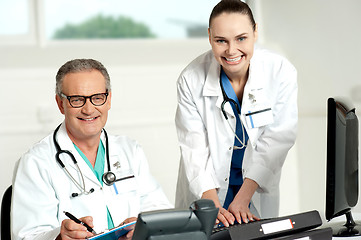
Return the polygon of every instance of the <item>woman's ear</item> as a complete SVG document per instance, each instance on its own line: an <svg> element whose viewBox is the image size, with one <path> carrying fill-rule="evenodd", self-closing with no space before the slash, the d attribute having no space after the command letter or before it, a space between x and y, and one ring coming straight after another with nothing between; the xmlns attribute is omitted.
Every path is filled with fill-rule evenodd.
<svg viewBox="0 0 361 240"><path fill-rule="evenodd" d="M254 28L254 34L256 42L258 39L258 25L256 22Z"/></svg>
<svg viewBox="0 0 361 240"><path fill-rule="evenodd" d="M211 45L211 37L210 28L208 28L208 32L209 42Z"/></svg>

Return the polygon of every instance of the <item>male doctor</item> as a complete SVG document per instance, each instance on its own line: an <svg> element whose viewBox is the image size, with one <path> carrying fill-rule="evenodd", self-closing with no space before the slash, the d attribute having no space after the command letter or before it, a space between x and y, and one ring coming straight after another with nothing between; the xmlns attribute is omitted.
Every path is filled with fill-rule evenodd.
<svg viewBox="0 0 361 240"><path fill-rule="evenodd" d="M110 79L106 69L100 62L90 59L77 59L65 63L59 70L56 77L56 100L59 110L65 117L64 121L55 131L35 145L21 157L15 168L13 182L13 191L11 215L12 239L84 239L93 235L86 227L71 220L63 212L69 212L93 228L96 233L133 220L138 212L172 207L167 199L160 186L150 174L144 153L140 146L134 141L122 136L108 135L104 129L111 104L111 95ZM132 230L126 237L131 238Z"/></svg>

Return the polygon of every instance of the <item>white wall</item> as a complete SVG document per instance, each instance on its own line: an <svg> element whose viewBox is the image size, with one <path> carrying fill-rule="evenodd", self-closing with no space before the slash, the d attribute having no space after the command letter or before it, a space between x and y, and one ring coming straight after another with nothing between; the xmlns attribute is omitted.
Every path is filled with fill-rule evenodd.
<svg viewBox="0 0 361 240"><path fill-rule="evenodd" d="M175 188L179 158L179 154L174 123L174 117L176 105L176 95L175 82L182 68L195 57L208 49L207 39L187 41L164 41L160 40L138 41L123 41L89 42L61 44L56 43L40 48L36 46L19 47L14 45L1 48L2 55L0 73L1 94L6 100L7 107L1 108L0 139L1 177L0 188L3 193L6 187L11 184L12 170L15 162L29 147L52 131L63 119L56 106L54 89L55 83L55 75L59 67L69 59L90 57L100 60L107 68L111 77L112 85L112 108L109 114L109 119L106 127L109 133L127 135L139 141L143 147L149 160L152 172L163 187L170 200L174 202Z"/></svg>
<svg viewBox="0 0 361 240"><path fill-rule="evenodd" d="M64 62L72 58L89 57L100 60L108 69L112 79L113 91L112 107L106 129L111 133L127 135L139 141L144 148L149 160L152 172L161 184L170 200L173 202L179 157L174 121L176 102L175 82L180 71L195 57L210 48L207 39L193 40L147 40L94 42L54 43L40 47L31 45L25 46L9 45L0 47L0 94L3 100L0 115L0 192L4 192L6 187L11 184L12 170L15 162L30 146L53 130L62 119L57 110L54 98L54 87L56 71ZM281 186L281 214L317 209L324 216L326 127L326 101L329 96L342 95L351 97L357 108L361 109L360 57L361 49L357 46L361 41L361 35L358 25L361 21L361 16L357 13L361 7L361 2L357 0L306 0L302 1L290 0L254 0L254 5L257 9L257 16L262 17L260 24L260 44L277 51L288 57L298 70L299 76L299 131L296 145L291 151L284 167Z"/></svg>
<svg viewBox="0 0 361 240"><path fill-rule="evenodd" d="M296 152L297 160L293 167L297 169L297 173L293 178L290 174L288 180L284 179L284 195L292 196L292 186L298 189L299 203L299 211L317 209L324 216L325 203L326 129L326 102L328 97L335 96L347 96L354 102L360 120L361 102L361 62L359 57L361 53L359 45L361 41L361 33L359 25L361 18L359 11L361 7L361 2L357 0L338 1L334 0L306 0L302 1L290 0L273 0L269 1L260 1L262 20L260 28L263 38L264 45L282 52L291 60L298 70L299 96L299 129ZM360 212L361 208L359 203L355 210ZM285 196L284 200L292 206L292 201L287 201ZM290 170L285 167L284 174Z"/></svg>

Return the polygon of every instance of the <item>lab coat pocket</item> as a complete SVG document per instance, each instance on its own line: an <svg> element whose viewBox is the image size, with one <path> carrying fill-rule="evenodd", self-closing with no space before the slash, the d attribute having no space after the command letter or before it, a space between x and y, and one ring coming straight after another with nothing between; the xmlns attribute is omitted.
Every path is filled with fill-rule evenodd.
<svg viewBox="0 0 361 240"><path fill-rule="evenodd" d="M118 193L121 194L126 194L134 192L137 190L137 183L135 179L135 177L129 176L129 178L115 182L114 184L118 190Z"/></svg>
<svg viewBox="0 0 361 240"><path fill-rule="evenodd" d="M265 107L266 108L262 108L256 109L252 111L247 111L249 112L245 114L246 121L248 128L258 128L267 125L272 124L274 121L273 117L272 110L271 108Z"/></svg>
<svg viewBox="0 0 361 240"><path fill-rule="evenodd" d="M117 195L112 205L115 206L116 211L113 211L112 214L117 220L123 220L129 217L135 216L139 213L140 209L140 204L138 194L138 183L134 177L130 178L116 182L112 185L115 192L113 194ZM112 210L114 209L112 206Z"/></svg>
<svg viewBox="0 0 361 240"><path fill-rule="evenodd" d="M269 99L267 97L263 88L258 88L256 89L251 89L251 90L248 94L249 105L248 105L247 109L244 113L247 125L249 129L257 128L271 124L274 122L272 110Z"/></svg>

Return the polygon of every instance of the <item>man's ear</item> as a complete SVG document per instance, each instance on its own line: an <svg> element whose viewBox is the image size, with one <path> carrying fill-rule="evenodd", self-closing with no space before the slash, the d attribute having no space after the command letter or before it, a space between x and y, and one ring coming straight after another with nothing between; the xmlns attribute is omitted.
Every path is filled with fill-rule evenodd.
<svg viewBox="0 0 361 240"><path fill-rule="evenodd" d="M108 96L107 101L109 105L108 111L111 107L111 101L112 93L113 92L109 91L109 95Z"/></svg>
<svg viewBox="0 0 361 240"><path fill-rule="evenodd" d="M56 93L56 101L59 109L62 114L64 114L63 99L64 98L62 98L58 95Z"/></svg>

